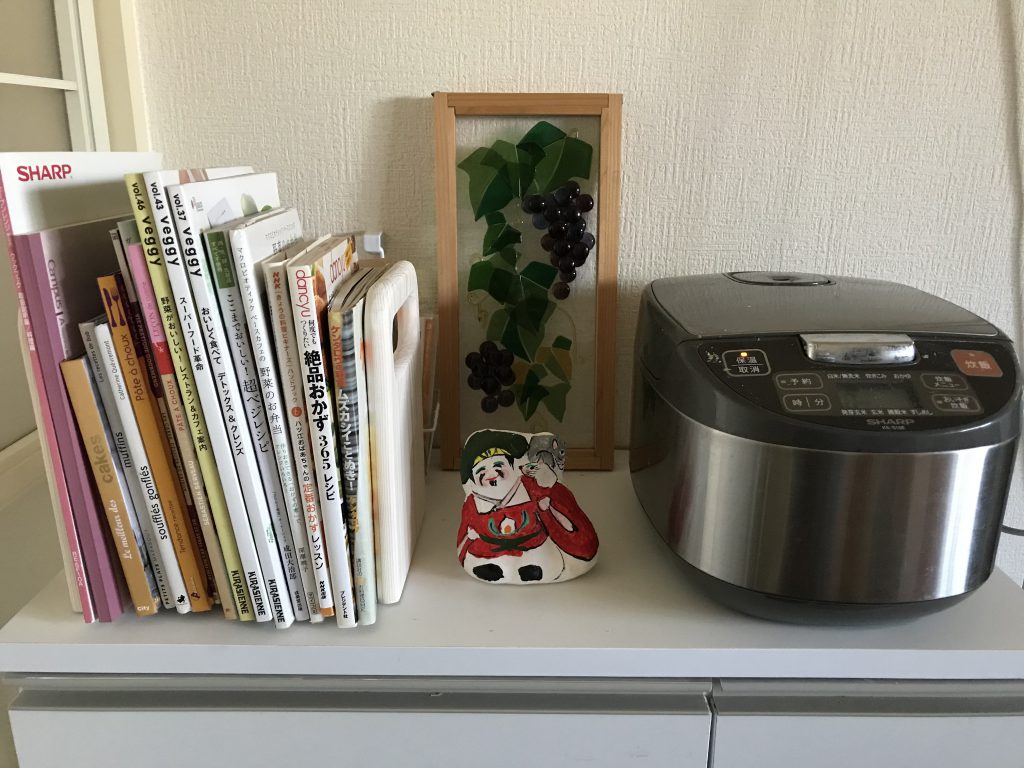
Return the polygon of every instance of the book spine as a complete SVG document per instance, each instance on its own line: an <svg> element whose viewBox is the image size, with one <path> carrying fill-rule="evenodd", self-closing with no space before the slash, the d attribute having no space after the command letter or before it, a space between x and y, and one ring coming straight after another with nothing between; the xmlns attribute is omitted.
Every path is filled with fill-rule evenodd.
<svg viewBox="0 0 1024 768"><path fill-rule="evenodd" d="M122 298L128 315L129 325L135 344L136 354L148 377L150 393L159 415L165 454L170 458L184 502L191 544L204 571L206 588L211 596L216 596L216 581L202 534L194 497L186 468L184 456L180 450L176 436L177 425L183 422L180 400L177 400L177 388L173 389L174 401L169 398L162 381L155 351L150 339L135 283L129 267L122 238L118 236L113 239L115 253L118 261L124 288Z"/></svg>
<svg viewBox="0 0 1024 768"><path fill-rule="evenodd" d="M128 518L128 497L123 483L116 470L110 443L108 439L109 430L104 423L103 413L97 399L86 360L82 357L62 362L60 367L69 393L81 437L86 448L97 490L100 496L136 614L140 616L154 615L158 609L158 602L152 595L141 555Z"/></svg>
<svg viewBox="0 0 1024 768"><path fill-rule="evenodd" d="M306 533L304 514L287 432L284 424L280 383L266 314L266 293L262 271L245 231L232 231L229 241L236 277L243 300L254 360L257 370L272 443L277 462L278 473L288 512L288 522L310 620L315 624L323 621ZM275 247L282 248L299 237L298 227L288 241L278 243Z"/></svg>
<svg viewBox="0 0 1024 768"><path fill-rule="evenodd" d="M283 265L267 265L264 275L272 326L277 361L282 373L282 400L295 462L302 515L315 591L321 614L326 618L334 615L334 605L329 566L327 561L317 486L310 448L309 426L305 416L305 403L300 376L300 367L287 276Z"/></svg>
<svg viewBox="0 0 1024 768"><path fill-rule="evenodd" d="M117 412L121 419L126 441L136 476L146 500L143 518L143 532L148 528L151 553L156 551L162 565L171 605L180 612L188 612L190 602L167 525L160 496L138 424L118 355L109 326L105 323L95 326L96 340L105 374L113 392Z"/></svg>
<svg viewBox="0 0 1024 768"><path fill-rule="evenodd" d="M356 626L355 606L353 595L351 561L344 518L342 491L338 478L338 466L331 400L326 373L327 357L321 343L321 318L316 310L312 271L307 265L288 267L289 284L297 342L300 352L303 388L315 462L314 462L329 559L336 621L339 627Z"/></svg>
<svg viewBox="0 0 1024 768"><path fill-rule="evenodd" d="M72 608L83 613L84 622L91 623L96 620L90 589L86 576L77 527L73 515L65 476L59 463L59 449L31 323L26 300L26 290L16 254L16 244L2 176L0 179L0 219L7 242L13 284L20 310L25 351L28 364L29 384L38 427L42 434L41 442L44 455L44 465L49 483L56 526L62 532L61 551Z"/></svg>
<svg viewBox="0 0 1024 768"><path fill-rule="evenodd" d="M59 467L54 466L53 459L55 448L48 447L45 436L40 436L41 448L40 455L47 484L51 509L58 534L58 541L64 566L63 573L68 591L69 606L73 612L83 614L83 620L90 623L96 620L94 611L90 602L86 603L87 610L83 610L81 589L87 586L83 564L77 552L73 553L68 541L69 536L74 536L77 545L77 533L73 528L69 531L63 516L64 510L57 489L57 478L63 483L64 479ZM36 367L31 359L24 331L19 329L18 336L19 348L23 366L26 371L32 370ZM38 390L30 383L28 387L32 410L37 425L42 424L44 417L43 409L39 401Z"/></svg>
<svg viewBox="0 0 1024 768"><path fill-rule="evenodd" d="M133 243L126 247L128 266L135 280L138 299L150 344L151 351L172 419L172 424L186 480L191 494L199 528L199 534L204 544L216 592L220 595L225 618L238 619L235 601L228 596L233 594L220 542L217 536L190 431L185 422L186 406L183 402L175 376L173 364L161 321L151 280L141 244Z"/></svg>
<svg viewBox="0 0 1024 768"><path fill-rule="evenodd" d="M296 620L306 622L310 617L288 518L288 510L282 487L277 459L273 446L270 427L261 391L264 383L257 374L247 327L246 312L232 262L227 234L222 231L212 231L203 234L207 247L208 271L216 288L217 301L228 338L228 345L242 392L242 404L248 424L276 539Z"/></svg>
<svg viewBox="0 0 1024 768"><path fill-rule="evenodd" d="M255 450L241 410L241 396L235 372L225 354L225 334L214 296L212 283L206 271L202 242L180 190L168 191L168 204L173 216L180 249L179 265L166 261L173 288L179 273L185 277L190 288L213 379L217 386L224 423L227 428L254 541L266 586L266 595L275 624L280 628L287 628L295 621L291 601L286 593L287 584L277 547L267 502L255 457Z"/></svg>
<svg viewBox="0 0 1024 768"><path fill-rule="evenodd" d="M192 542L184 499L172 467L157 408L146 381L138 358L118 275L99 277L98 282L109 325L137 421L150 462L181 573L188 593L191 610L198 611L211 610L212 601L205 584L205 575ZM179 612L187 612L189 606L178 605Z"/></svg>
<svg viewBox="0 0 1024 768"><path fill-rule="evenodd" d="M369 488L369 431L366 422L367 403L362 343L362 317L363 301L344 312L330 312L329 326L338 419L337 429L345 500L346 521L351 545L357 616L360 626L375 623L377 600L372 513L367 492Z"/></svg>
<svg viewBox="0 0 1024 768"><path fill-rule="evenodd" d="M68 484L69 495L82 549L87 577L91 588L94 609L99 620L104 622L116 619L123 611L112 543L107 540L105 517L98 508L92 488L85 455L79 440L65 438L76 434L70 403L61 378L59 362L69 356L61 331L64 316L49 280L50 268L40 234L15 238L20 243L25 243L30 259L24 271L32 270L34 291L27 294L30 316L35 330L45 388L57 434L66 437L58 442L58 459ZM24 250L16 245L16 251Z"/></svg>
<svg viewBox="0 0 1024 768"><path fill-rule="evenodd" d="M255 600L264 605L265 587L231 451L220 414L216 392L206 359L206 353L188 294L187 301L177 302L166 264L167 257L181 265L176 233L158 176L145 176L126 180L138 224L146 263L183 401L187 408L188 421L229 579L231 594L238 617L241 621L270 620L269 611L256 611ZM182 273L183 287L187 295L189 283Z"/></svg>
<svg viewBox="0 0 1024 768"><path fill-rule="evenodd" d="M152 586L165 608L174 609L174 602L168 584L162 558L150 525L140 525L139 513L145 516L148 504L143 487L139 482L125 433L125 429L118 409L115 393L108 378L96 335L97 321L87 321L79 325L94 384L99 394L106 422L109 427L114 456L120 474L124 479L128 490L127 505L128 516L145 568L152 574Z"/></svg>

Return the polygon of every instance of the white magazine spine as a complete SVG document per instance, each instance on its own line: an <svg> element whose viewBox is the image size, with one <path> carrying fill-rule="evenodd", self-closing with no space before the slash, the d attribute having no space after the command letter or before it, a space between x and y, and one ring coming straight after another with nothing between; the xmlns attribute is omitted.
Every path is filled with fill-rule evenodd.
<svg viewBox="0 0 1024 768"><path fill-rule="evenodd" d="M138 512L146 513L147 503L142 486L139 482L128 446L122 421L96 339L96 321L86 321L79 326L95 389L103 406L101 418L107 430L113 457L115 474L125 502L127 516L138 546L152 594L158 597L166 609L174 608L158 547L148 526L144 527L140 524Z"/></svg>
<svg viewBox="0 0 1024 768"><path fill-rule="evenodd" d="M264 623L273 619L267 600L267 588L236 467L236 460L221 413L220 398L212 375L187 276L184 269L173 216L167 203L164 178L160 171L142 175L158 235L161 253L174 301L182 337L190 360L198 398L205 417L208 438L218 468L226 505L256 620Z"/></svg>
<svg viewBox="0 0 1024 768"><path fill-rule="evenodd" d="M287 420L302 504L303 519L317 598L322 611L334 612L334 599L326 553L316 478L310 451L310 435L305 413L305 403L301 379L300 364L286 271L283 263L266 265L264 275L278 364L282 374L282 401Z"/></svg>
<svg viewBox="0 0 1024 768"><path fill-rule="evenodd" d="M287 521L310 620L315 623L323 621L306 536L303 508L284 420L280 384L265 309L266 293L258 257L249 241L248 232L243 229L230 231L229 244L239 291L243 302L254 362L258 374L259 390L262 394L268 428L276 460L279 481L287 508ZM300 233L296 217L295 238ZM280 242L280 248L286 246L290 242Z"/></svg>
<svg viewBox="0 0 1024 768"><path fill-rule="evenodd" d="M121 500L124 504L134 539L139 552L139 557L151 597L162 604L162 597L152 567L138 518L128 485L125 471L120 458L115 458L113 462L114 479L117 485ZM113 432L104 407L99 408L99 416L109 451L112 456L117 456L120 449ZM86 367L89 375L94 400L101 402L100 390L92 373L92 367L89 363ZM120 438L123 444L123 433Z"/></svg>
<svg viewBox="0 0 1024 768"><path fill-rule="evenodd" d="M293 543L288 507L284 494L265 405L260 392L266 382L257 373L246 317L247 311L232 263L227 235L222 231L203 233L208 257L206 265L207 274L212 276L215 286L217 302L225 329L227 342L241 389L242 405L255 449L255 454L296 621L307 621L310 617L298 559Z"/></svg>
<svg viewBox="0 0 1024 768"><path fill-rule="evenodd" d="M242 415L238 413L242 401L235 372L223 350L226 337L213 293L213 286L206 271L202 240L183 195L176 185L165 189L168 204L173 216L181 255L176 265L165 259L173 290L177 298L180 290L186 291L191 287L191 296L207 350L208 363L218 390L221 412L230 435L235 463L266 588L266 594L276 626L286 628L295 621L291 601L284 592L287 585L255 456L255 449ZM188 282L184 287L180 286L182 276Z"/></svg>
<svg viewBox="0 0 1024 768"><path fill-rule="evenodd" d="M95 327L96 340L100 353L104 372L114 394L115 408L121 419L129 452L132 457L136 476L143 490L146 502L144 519L147 523L163 566L172 604L179 613L191 612L191 606L165 519L163 509L131 403L109 327L103 324Z"/></svg>
<svg viewBox="0 0 1024 768"><path fill-rule="evenodd" d="M363 297L353 309L350 316L353 327L353 336L357 390L356 417L358 428L356 509L359 523L354 535L353 552L363 567L359 577L364 579L365 603L367 614L366 620L360 615L359 624L371 624L375 622L377 603L374 527L373 520L371 476L371 449L368 410L368 397L365 366L363 323L363 313L365 302Z"/></svg>
<svg viewBox="0 0 1024 768"><path fill-rule="evenodd" d="M310 424L311 442L324 527L330 564L336 620L339 627L356 627L355 604L351 566L343 506L343 492L340 477L333 416L326 373L328 362L323 357L321 325L312 296L313 275L309 266L300 265L287 268L297 343L299 348L307 418Z"/></svg>

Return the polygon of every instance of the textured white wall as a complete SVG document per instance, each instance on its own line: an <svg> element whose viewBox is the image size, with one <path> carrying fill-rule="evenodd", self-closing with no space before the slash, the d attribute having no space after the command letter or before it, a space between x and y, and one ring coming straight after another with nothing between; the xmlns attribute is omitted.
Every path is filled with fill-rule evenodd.
<svg viewBox="0 0 1024 768"><path fill-rule="evenodd" d="M802 0L591 0L582 3L404 0L398 2L254 2L221 0L202 3L139 3L137 9L151 142L174 166L247 162L281 172L285 198L299 205L311 230L383 227L390 254L416 263L425 306L435 296L431 91L615 91L624 93L624 123L617 436L626 441L632 338L639 291L653 277L731 269L784 268L901 280L957 302L992 320L1016 338L1020 330L1020 179L1016 109L1018 25L1011 0L848 0L842 4ZM1004 561L1024 576L1024 546ZM1024 527L1020 495L1015 493L1010 519Z"/></svg>

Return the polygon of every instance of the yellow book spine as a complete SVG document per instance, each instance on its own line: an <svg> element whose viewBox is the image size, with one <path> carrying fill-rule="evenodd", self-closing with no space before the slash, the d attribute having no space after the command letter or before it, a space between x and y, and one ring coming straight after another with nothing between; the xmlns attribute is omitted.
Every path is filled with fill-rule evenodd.
<svg viewBox="0 0 1024 768"><path fill-rule="evenodd" d="M60 366L100 499L103 506L136 614L140 616L157 614L159 604L150 587L139 548L132 527L123 490L117 479L114 460L102 420L100 406L96 399L85 359L79 358L61 362Z"/></svg>
<svg viewBox="0 0 1024 768"><path fill-rule="evenodd" d="M159 244L156 226L145 191L142 174L127 174L126 181L164 330L174 366L182 404L185 409L195 451L227 572L234 609L239 620L252 622L255 618L218 471L209 443L204 413L198 399L191 364L182 339L170 285Z"/></svg>

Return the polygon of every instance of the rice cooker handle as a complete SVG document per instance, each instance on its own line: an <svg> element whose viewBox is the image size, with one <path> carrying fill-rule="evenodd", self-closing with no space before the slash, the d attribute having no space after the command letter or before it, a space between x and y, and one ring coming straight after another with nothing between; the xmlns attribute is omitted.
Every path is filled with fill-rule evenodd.
<svg viewBox="0 0 1024 768"><path fill-rule="evenodd" d="M903 334L839 333L800 334L806 356L812 361L853 365L896 365L913 363L916 358L916 350L913 339Z"/></svg>

